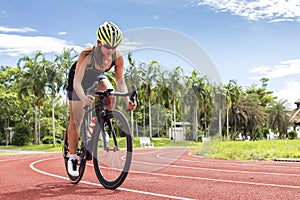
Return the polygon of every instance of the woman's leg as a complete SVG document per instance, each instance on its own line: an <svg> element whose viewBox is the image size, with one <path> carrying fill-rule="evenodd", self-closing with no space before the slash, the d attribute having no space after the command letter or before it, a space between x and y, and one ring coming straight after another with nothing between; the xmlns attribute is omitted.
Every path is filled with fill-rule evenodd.
<svg viewBox="0 0 300 200"><path fill-rule="evenodd" d="M108 79L104 79L100 80L98 84L97 89L98 90L106 91L108 89L114 89L112 85ZM109 97L105 99L105 101L106 109L110 110L114 109L116 102L116 97L114 96L109 96Z"/></svg>
<svg viewBox="0 0 300 200"><path fill-rule="evenodd" d="M84 105L82 101L74 101L70 100L69 102L70 110L70 120L68 128L68 134L69 152L71 154L75 154L76 152L77 147L79 138L80 130L81 125L83 120L84 114L84 108L83 110Z"/></svg>

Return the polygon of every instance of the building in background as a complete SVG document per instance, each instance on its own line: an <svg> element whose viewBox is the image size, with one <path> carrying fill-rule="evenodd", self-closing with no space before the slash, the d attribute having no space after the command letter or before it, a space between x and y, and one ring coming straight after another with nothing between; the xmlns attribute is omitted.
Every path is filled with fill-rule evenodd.
<svg viewBox="0 0 300 200"><path fill-rule="evenodd" d="M300 99L299 99L294 103L296 104L296 108L290 112L290 122L294 124L294 127L292 127L292 130L295 130L297 133L297 138L300 138Z"/></svg>

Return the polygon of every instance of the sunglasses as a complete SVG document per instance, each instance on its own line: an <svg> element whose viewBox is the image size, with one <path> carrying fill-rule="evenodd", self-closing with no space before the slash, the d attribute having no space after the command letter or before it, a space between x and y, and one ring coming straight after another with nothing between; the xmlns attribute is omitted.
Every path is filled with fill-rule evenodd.
<svg viewBox="0 0 300 200"><path fill-rule="evenodd" d="M103 44L102 46L107 49L109 50L112 49L110 50L114 50L118 47L116 46L110 46L106 44Z"/></svg>

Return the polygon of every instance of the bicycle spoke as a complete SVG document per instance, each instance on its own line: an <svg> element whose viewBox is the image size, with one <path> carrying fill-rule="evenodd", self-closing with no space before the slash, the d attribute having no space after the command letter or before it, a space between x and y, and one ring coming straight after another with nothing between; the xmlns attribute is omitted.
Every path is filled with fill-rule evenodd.
<svg viewBox="0 0 300 200"><path fill-rule="evenodd" d="M106 137L110 136L106 141L105 149L102 140L97 142L97 148L94 154L94 166L96 174L99 180L106 188L113 189L117 188L124 181L129 170L132 155L132 146L129 126L127 120L120 113L115 111L116 112L107 124L106 122L103 129L107 132ZM102 132L98 138L102 138Z"/></svg>

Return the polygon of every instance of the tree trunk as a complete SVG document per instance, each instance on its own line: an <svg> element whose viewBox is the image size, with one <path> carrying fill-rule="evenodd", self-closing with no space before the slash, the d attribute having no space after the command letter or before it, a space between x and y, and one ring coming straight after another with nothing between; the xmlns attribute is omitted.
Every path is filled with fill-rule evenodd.
<svg viewBox="0 0 300 200"><path fill-rule="evenodd" d="M137 119L135 120L136 126L136 134L138 138L139 136L139 134L138 129L139 131L138 127L138 123Z"/></svg>
<svg viewBox="0 0 300 200"><path fill-rule="evenodd" d="M55 120L54 111L55 113L54 108L54 98L55 98L53 94L52 99L52 128L53 142L53 147L56 147L55 131Z"/></svg>
<svg viewBox="0 0 300 200"><path fill-rule="evenodd" d="M226 112L226 127L227 125L226 130L226 139L229 140L229 109L227 105Z"/></svg>
<svg viewBox="0 0 300 200"><path fill-rule="evenodd" d="M143 137L145 137L146 126L145 122L146 124L145 119L145 106L143 109Z"/></svg>
<svg viewBox="0 0 300 200"><path fill-rule="evenodd" d="M151 140L152 138L152 122L151 111L151 107L150 96L148 101L149 107L149 136Z"/></svg>
<svg viewBox="0 0 300 200"><path fill-rule="evenodd" d="M222 136L222 112L220 108L219 111L219 136Z"/></svg>
<svg viewBox="0 0 300 200"><path fill-rule="evenodd" d="M175 98L174 96L173 107L173 115L174 125L173 134L174 138L173 139L175 143L176 141L176 129L175 131L176 125L176 105Z"/></svg>
<svg viewBox="0 0 300 200"><path fill-rule="evenodd" d="M8 129L9 127L9 119L5 119L4 121L5 121L4 129L5 133L5 146L8 146L9 144L9 135L10 131L9 133L10 130Z"/></svg>
<svg viewBox="0 0 300 200"><path fill-rule="evenodd" d="M38 125L38 116L37 118L38 114L38 107L39 106L35 105L35 119L34 134L34 144L38 144L38 133L37 131L38 127L37 129Z"/></svg>
<svg viewBox="0 0 300 200"><path fill-rule="evenodd" d="M193 129L193 133L194 131L193 137L195 138L193 138L195 142L198 142L198 129L197 131L198 127L198 118L197 120L198 116L197 115L198 111L197 106L194 110L194 118L193 122L194 120Z"/></svg>
<svg viewBox="0 0 300 200"><path fill-rule="evenodd" d="M38 136L38 144L40 144L41 137L40 139L41 136L40 131L41 124L40 123L41 120L40 119L41 114L40 111L40 105L38 108L38 122L37 120L38 124L37 130Z"/></svg>
<svg viewBox="0 0 300 200"><path fill-rule="evenodd" d="M160 137L159 133L160 125L160 116L158 111L157 114L158 112L157 117L157 136Z"/></svg>

